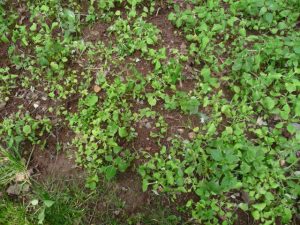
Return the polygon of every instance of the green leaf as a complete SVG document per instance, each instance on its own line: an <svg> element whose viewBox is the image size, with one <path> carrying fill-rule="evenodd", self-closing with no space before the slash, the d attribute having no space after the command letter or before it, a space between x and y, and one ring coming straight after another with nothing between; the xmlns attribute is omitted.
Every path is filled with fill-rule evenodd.
<svg viewBox="0 0 300 225"><path fill-rule="evenodd" d="M211 151L211 157L216 161L221 161L223 158L222 151L217 149L215 149Z"/></svg>
<svg viewBox="0 0 300 225"><path fill-rule="evenodd" d="M43 201L45 205L45 206L49 208L50 207L54 204L54 201L50 200L45 200Z"/></svg>
<svg viewBox="0 0 300 225"><path fill-rule="evenodd" d="M155 106L157 102L156 100L152 95L148 95L147 99L150 106Z"/></svg>
<svg viewBox="0 0 300 225"><path fill-rule="evenodd" d="M285 224L289 224L287 223L291 222L292 216L292 211L288 208L284 208L284 213L282 215L282 222Z"/></svg>
<svg viewBox="0 0 300 225"><path fill-rule="evenodd" d="M267 12L267 8L265 7L263 7L260 9L259 16L261 16Z"/></svg>
<svg viewBox="0 0 300 225"><path fill-rule="evenodd" d="M274 100L270 97L266 97L263 102L264 106L269 110L271 110L275 107L276 103L275 100Z"/></svg>
<svg viewBox="0 0 300 225"><path fill-rule="evenodd" d="M118 132L120 137L123 138L128 136L128 133L126 127L119 127Z"/></svg>
<svg viewBox="0 0 300 225"><path fill-rule="evenodd" d="M186 168L184 172L189 175L191 175L193 173L194 169L195 168L191 166L187 168Z"/></svg>
<svg viewBox="0 0 300 225"><path fill-rule="evenodd" d="M24 131L25 135L29 135L31 133L31 129L30 125L25 125L23 128L23 133Z"/></svg>
<svg viewBox="0 0 300 225"><path fill-rule="evenodd" d="M69 22L75 22L76 18L75 19L75 15L73 11L69 9L65 9L64 12L64 16L66 17Z"/></svg>
<svg viewBox="0 0 300 225"><path fill-rule="evenodd" d="M239 205L239 209L240 207L243 211L247 211L249 207L248 208L248 204L244 203L240 203Z"/></svg>
<svg viewBox="0 0 300 225"><path fill-rule="evenodd" d="M296 116L300 116L300 100L299 98L296 102L295 107L295 114Z"/></svg>
<svg viewBox="0 0 300 225"><path fill-rule="evenodd" d="M49 7L46 5L42 5L41 7L41 11L48 12L49 11Z"/></svg>
<svg viewBox="0 0 300 225"><path fill-rule="evenodd" d="M45 207L44 209L43 207L38 215L38 224L43 224L44 223L45 215Z"/></svg>
<svg viewBox="0 0 300 225"><path fill-rule="evenodd" d="M149 184L147 180L145 179L143 179L142 185L142 189L144 193L148 188Z"/></svg>
<svg viewBox="0 0 300 225"><path fill-rule="evenodd" d="M271 13L267 13L264 15L264 19L270 24L272 23L273 19L273 14Z"/></svg>
<svg viewBox="0 0 300 225"><path fill-rule="evenodd" d="M91 94L87 96L85 100L85 104L88 106L90 106L90 107L95 105L98 101L98 96L94 94Z"/></svg>
<svg viewBox="0 0 300 225"><path fill-rule="evenodd" d="M37 24L35 23L33 23L30 28L30 31L36 31L37 27Z"/></svg>
<svg viewBox="0 0 300 225"><path fill-rule="evenodd" d="M294 49L295 53L300 54L300 45L298 46L294 46Z"/></svg>
<svg viewBox="0 0 300 225"><path fill-rule="evenodd" d="M255 220L259 220L260 216L259 212L260 211L256 210L251 213L253 217Z"/></svg>
<svg viewBox="0 0 300 225"><path fill-rule="evenodd" d="M287 129L287 131L291 134L297 133L295 132L297 131L296 128L292 125L294 124L288 124Z"/></svg>
<svg viewBox="0 0 300 225"><path fill-rule="evenodd" d="M111 166L110 166L106 168L105 172L105 176L107 180L110 180L115 177L117 171L115 167Z"/></svg>
<svg viewBox="0 0 300 225"><path fill-rule="evenodd" d="M253 207L254 208L260 211L261 211L266 207L266 203L257 203L259 204L254 204Z"/></svg>
<svg viewBox="0 0 300 225"><path fill-rule="evenodd" d="M55 71L58 71L59 69L59 67L57 63L55 62L51 62L50 64L51 68Z"/></svg>
<svg viewBox="0 0 300 225"><path fill-rule="evenodd" d="M172 171L167 170L166 173L166 177L169 184L172 185L174 184L174 179Z"/></svg>

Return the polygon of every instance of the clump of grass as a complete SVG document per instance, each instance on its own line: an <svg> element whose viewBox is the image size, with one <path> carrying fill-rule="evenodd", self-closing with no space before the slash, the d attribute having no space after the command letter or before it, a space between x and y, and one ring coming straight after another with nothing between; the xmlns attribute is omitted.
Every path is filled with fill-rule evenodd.
<svg viewBox="0 0 300 225"><path fill-rule="evenodd" d="M0 201L0 224L3 225L32 225L32 223L30 223L26 216L26 207L20 204L17 204L13 202L6 198L5 198L1 200Z"/></svg>
<svg viewBox="0 0 300 225"><path fill-rule="evenodd" d="M24 162L19 158L6 149L0 146L0 187L6 186L7 185L15 180L18 174L26 174L26 166Z"/></svg>

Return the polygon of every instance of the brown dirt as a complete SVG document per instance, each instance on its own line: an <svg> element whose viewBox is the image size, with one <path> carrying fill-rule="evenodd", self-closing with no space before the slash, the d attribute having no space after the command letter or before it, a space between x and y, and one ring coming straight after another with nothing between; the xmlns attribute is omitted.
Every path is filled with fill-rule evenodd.
<svg viewBox="0 0 300 225"><path fill-rule="evenodd" d="M118 196L124 203L124 209L129 215L135 212L144 208L147 203L149 204L149 197L148 193L142 191L141 187L141 183L142 183L141 179L136 173L132 172L129 171L120 175L117 180L117 188Z"/></svg>
<svg viewBox="0 0 300 225"><path fill-rule="evenodd" d="M9 58L8 57L8 51L7 53L9 45L10 44L1 44L0 47L0 67L4 67L9 66L10 62Z"/></svg>
<svg viewBox="0 0 300 225"><path fill-rule="evenodd" d="M162 9L158 11L158 13L150 18L148 22L150 22L157 26L160 29L161 33L161 43L158 44L162 47L166 47L168 55L172 54L171 53L171 49L178 49L182 54L186 54L187 52L187 43L184 38L180 35L178 30L176 30L172 24L168 19L168 16L171 11L170 9L166 8L162 8Z"/></svg>
<svg viewBox="0 0 300 225"><path fill-rule="evenodd" d="M46 137L45 138L46 144L44 149L37 148L33 153L32 160L30 165L36 172L38 179L42 180L47 178L48 176L52 176L61 178L66 177L78 176L78 174L83 174L83 171L76 165L75 160L74 150L70 143L74 136L73 132L71 132L65 127L56 125L53 129L53 133ZM57 148L59 144L60 148L58 150Z"/></svg>
<svg viewBox="0 0 300 225"><path fill-rule="evenodd" d="M126 58L125 63L126 64L133 64L139 72L145 76L151 72L152 70L153 72L154 67L151 63L151 62L146 60L141 56L141 52L140 51L136 51L134 54Z"/></svg>
<svg viewBox="0 0 300 225"><path fill-rule="evenodd" d="M91 26L85 27L82 31L83 39L86 41L92 42L94 43L98 41L104 41L104 43L106 43L108 39L107 29L109 26L109 24L101 22L97 22Z"/></svg>
<svg viewBox="0 0 300 225"><path fill-rule="evenodd" d="M145 151L154 153L159 151L160 149L159 145L158 140L155 139L150 137L150 132L155 130L154 129L153 127L151 128L149 129L144 126L144 124L142 125L140 124L136 126L135 129L137 133L137 137L135 139L132 144L133 148L134 149L138 151ZM153 126L153 123L151 123L152 125Z"/></svg>
<svg viewBox="0 0 300 225"><path fill-rule="evenodd" d="M56 154L45 149L45 150L38 149L34 152L33 156L32 167L37 171L37 175L41 175L38 177L42 180L48 176L63 177L70 177L75 175L79 175L77 174L83 172L77 167L75 162L74 159L70 158L65 155L65 153L60 153Z"/></svg>

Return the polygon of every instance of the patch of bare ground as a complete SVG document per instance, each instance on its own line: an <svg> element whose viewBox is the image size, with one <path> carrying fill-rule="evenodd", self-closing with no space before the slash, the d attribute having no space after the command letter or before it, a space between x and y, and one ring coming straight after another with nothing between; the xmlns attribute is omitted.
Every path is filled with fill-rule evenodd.
<svg viewBox="0 0 300 225"><path fill-rule="evenodd" d="M8 52L9 44L1 44L0 47L0 67L4 67L3 68L7 66L9 66L10 62L9 58L8 57Z"/></svg>
<svg viewBox="0 0 300 225"><path fill-rule="evenodd" d="M19 107L21 106L23 107L22 111L29 112L31 116L37 119L41 118L42 116L46 116L50 118L52 118L56 117L53 112L49 112L49 108L51 107L55 109L56 108L61 105L61 101L55 100L51 100L47 95L47 94L41 91L36 90L24 89L20 88L20 89L15 90L15 95L11 96L9 100L4 108L0 109L0 119L2 116L2 119L19 111Z"/></svg>
<svg viewBox="0 0 300 225"><path fill-rule="evenodd" d="M187 43L186 41L179 32L172 24L168 19L168 16L171 11L170 9L166 8L160 8L162 9L158 10L156 14L149 18L148 22L152 23L160 29L161 33L161 42L157 43L159 47L165 47L169 56L171 55L171 49L175 49L179 50L182 54L186 55L187 53Z"/></svg>
<svg viewBox="0 0 300 225"><path fill-rule="evenodd" d="M116 185L117 189L118 197L123 201L124 205L124 209L129 215L132 214L145 207L145 205L149 205L150 203L149 193L145 192L143 192L141 188L141 184L142 182L140 176L133 172L127 172L119 175Z"/></svg>
<svg viewBox="0 0 300 225"><path fill-rule="evenodd" d="M133 149L137 150L138 151L145 151L153 153L158 152L160 149L159 143L157 139L153 138L151 138L150 133L156 130L155 125L155 121L151 119L147 118L143 119L134 126L135 129L137 133L137 137L135 139L132 144Z"/></svg>
<svg viewBox="0 0 300 225"><path fill-rule="evenodd" d="M142 56L140 51L136 51L130 56L126 58L124 63L127 65L130 64L132 64L137 70L139 72L145 76L151 72L152 70L153 72L154 66L150 63L152 62L148 61Z"/></svg>
<svg viewBox="0 0 300 225"><path fill-rule="evenodd" d="M83 38L85 41L94 43L98 41L102 41L106 44L109 40L108 36L107 29L109 26L109 24L102 22L96 22L96 23L91 25L84 28L83 28L82 32Z"/></svg>
<svg viewBox="0 0 300 225"><path fill-rule="evenodd" d="M43 180L49 177L66 178L80 175L85 173L76 165L75 161L74 150L70 144L74 134L65 127L63 126L60 127L56 126L53 131L49 136L45 138L46 144L43 149L38 148L33 150L32 159L30 163L31 168L35 171L35 175L39 179Z"/></svg>

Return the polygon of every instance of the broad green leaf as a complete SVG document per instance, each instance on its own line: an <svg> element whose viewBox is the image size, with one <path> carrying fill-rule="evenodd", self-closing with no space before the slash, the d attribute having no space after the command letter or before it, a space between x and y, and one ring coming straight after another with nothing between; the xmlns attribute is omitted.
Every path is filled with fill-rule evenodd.
<svg viewBox="0 0 300 225"><path fill-rule="evenodd" d="M255 220L259 220L260 216L260 214L258 210L256 210L251 213L253 217Z"/></svg>
<svg viewBox="0 0 300 225"><path fill-rule="evenodd" d="M174 179L172 171L167 170L166 173L166 177L169 184L172 185L174 184Z"/></svg>
<svg viewBox="0 0 300 225"><path fill-rule="evenodd" d="M119 127L118 132L120 137L123 138L128 136L128 133L126 127Z"/></svg>
<svg viewBox="0 0 300 225"><path fill-rule="evenodd" d="M265 98L263 103L265 107L269 110L272 110L275 106L276 104L275 99L274 101L271 97L267 97Z"/></svg>
<svg viewBox="0 0 300 225"><path fill-rule="evenodd" d="M270 24L272 23L273 19L273 14L271 13L266 13L264 16L265 20Z"/></svg>
<svg viewBox="0 0 300 225"><path fill-rule="evenodd" d="M143 179L142 186L142 191L145 192L148 188L149 183L148 182L146 179Z"/></svg>
<svg viewBox="0 0 300 225"><path fill-rule="evenodd" d="M94 94L91 94L87 96L85 100L85 104L88 106L90 106L90 107L95 105L98 101L98 96Z"/></svg>
<svg viewBox="0 0 300 225"><path fill-rule="evenodd" d="M253 207L254 208L260 211L261 211L266 207L266 203L256 203L258 204L254 204Z"/></svg>
<svg viewBox="0 0 300 225"><path fill-rule="evenodd" d="M45 206L49 208L50 207L54 204L54 201L50 200L45 200L43 201L45 205Z"/></svg>
<svg viewBox="0 0 300 225"><path fill-rule="evenodd" d="M31 132L32 131L30 125L25 125L23 128L23 133L24 131L25 135L29 135Z"/></svg>
<svg viewBox="0 0 300 225"><path fill-rule="evenodd" d="M111 166L110 166L106 168L105 172L105 176L107 180L110 180L115 177L117 171L115 167Z"/></svg>
<svg viewBox="0 0 300 225"><path fill-rule="evenodd" d="M150 106L155 106L157 102L156 100L152 95L148 95L147 99Z"/></svg>

